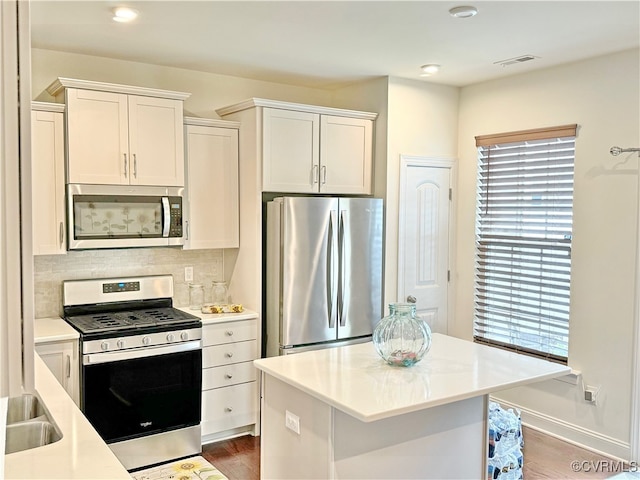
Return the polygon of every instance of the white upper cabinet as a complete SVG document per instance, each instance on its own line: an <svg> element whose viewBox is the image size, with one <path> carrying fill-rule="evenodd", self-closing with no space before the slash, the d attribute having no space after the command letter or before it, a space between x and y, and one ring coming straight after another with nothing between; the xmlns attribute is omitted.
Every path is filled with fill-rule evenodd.
<svg viewBox="0 0 640 480"><path fill-rule="evenodd" d="M238 123L203 119L185 118L186 166L186 189L187 199L185 211L186 232L184 249L202 249L235 248L239 247L239 188L238 165Z"/></svg>
<svg viewBox="0 0 640 480"><path fill-rule="evenodd" d="M318 192L320 131L320 118L318 114L268 108L264 108L263 113L263 191L281 192L310 193Z"/></svg>
<svg viewBox="0 0 640 480"><path fill-rule="evenodd" d="M216 110L220 116L244 121L246 117L243 112L254 110L259 118L255 121L259 137L257 147L261 155L257 162L261 167L263 192L270 192L318 194L358 194L367 195L372 193L373 145L373 120L378 116L374 113L290 103L255 98L245 102Z"/></svg>
<svg viewBox="0 0 640 480"><path fill-rule="evenodd" d="M67 106L67 183L172 186L184 186L184 174L183 101L189 94L68 79L58 79L47 90L58 99L63 95Z"/></svg>
<svg viewBox="0 0 640 480"><path fill-rule="evenodd" d="M64 106L57 104L34 103L32 105L31 137L32 141L32 193L33 255L66 254L65 235L66 230L65 207L64 148Z"/></svg>
<svg viewBox="0 0 640 480"><path fill-rule="evenodd" d="M366 119L327 115L321 115L319 192L323 193L340 194L370 194L372 190L372 121Z"/></svg>

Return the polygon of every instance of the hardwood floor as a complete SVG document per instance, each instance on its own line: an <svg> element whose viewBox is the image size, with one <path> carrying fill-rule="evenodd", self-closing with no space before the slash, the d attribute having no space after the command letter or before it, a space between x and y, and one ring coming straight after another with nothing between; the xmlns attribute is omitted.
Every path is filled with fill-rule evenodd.
<svg viewBox="0 0 640 480"><path fill-rule="evenodd" d="M541 433L525 426L523 430L524 442L524 462L523 475L525 480L551 479L555 480L572 479L587 479L594 480L610 478L614 475L613 470L605 471L603 461L608 461L612 465L612 460L589 451ZM203 446L202 456L219 469L230 480L259 480L260 471L259 464L260 446L259 437L244 436ZM580 462L582 471L576 472L572 467L573 461Z"/></svg>
<svg viewBox="0 0 640 480"><path fill-rule="evenodd" d="M260 476L260 438L248 435L210 444L203 446L202 455L205 459L211 463L230 480L259 480Z"/></svg>

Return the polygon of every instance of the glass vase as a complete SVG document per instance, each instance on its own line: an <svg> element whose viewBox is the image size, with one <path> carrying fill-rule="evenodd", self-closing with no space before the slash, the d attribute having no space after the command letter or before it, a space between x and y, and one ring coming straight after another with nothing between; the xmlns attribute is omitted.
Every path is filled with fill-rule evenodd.
<svg viewBox="0 0 640 480"><path fill-rule="evenodd" d="M377 352L390 366L412 366L421 360L431 347L431 330L427 323L416 316L416 304L404 303L390 303L389 308L389 315L380 320L373 333L373 343Z"/></svg>

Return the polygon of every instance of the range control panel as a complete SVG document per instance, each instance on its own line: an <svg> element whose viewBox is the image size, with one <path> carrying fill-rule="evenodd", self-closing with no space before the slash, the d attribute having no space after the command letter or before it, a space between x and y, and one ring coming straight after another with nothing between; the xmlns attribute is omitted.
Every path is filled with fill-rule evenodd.
<svg viewBox="0 0 640 480"><path fill-rule="evenodd" d="M122 282L104 283L102 286L102 292L105 293L128 292L136 291L140 291L140 281L132 281L130 282Z"/></svg>

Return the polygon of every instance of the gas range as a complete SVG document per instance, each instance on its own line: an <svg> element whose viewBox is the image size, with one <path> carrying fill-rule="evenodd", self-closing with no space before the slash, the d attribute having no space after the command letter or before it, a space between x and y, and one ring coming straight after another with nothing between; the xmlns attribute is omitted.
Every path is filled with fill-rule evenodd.
<svg viewBox="0 0 640 480"><path fill-rule="evenodd" d="M130 343L119 348L138 346L159 345L164 337L168 343L195 338L190 336L185 337L184 332L202 327L200 318L173 307L173 278L169 275L64 281L63 285L64 319L80 333L83 344L89 341L113 338L114 342L108 349L103 346L102 351L111 350L121 339L129 337L154 338L155 342L147 342L136 345ZM176 333L164 335L157 334L173 331Z"/></svg>
<svg viewBox="0 0 640 480"><path fill-rule="evenodd" d="M173 307L173 277L169 275L65 281L63 285L64 319L80 333L81 381L81 410L126 468L130 470L200 453L200 432L202 369L202 331L200 318Z"/></svg>

